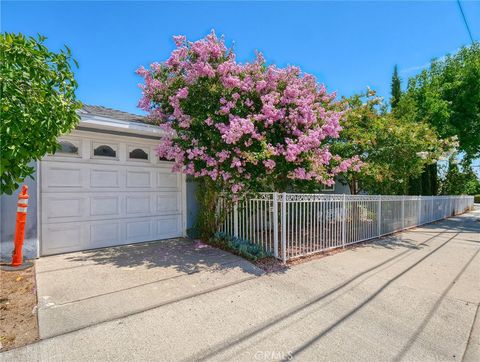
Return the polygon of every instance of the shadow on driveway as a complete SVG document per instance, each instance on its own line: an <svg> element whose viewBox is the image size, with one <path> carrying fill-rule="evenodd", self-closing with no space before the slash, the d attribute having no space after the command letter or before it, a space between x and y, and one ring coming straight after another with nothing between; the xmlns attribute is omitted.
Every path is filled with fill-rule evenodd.
<svg viewBox="0 0 480 362"><path fill-rule="evenodd" d="M84 251L41 258L37 262L38 308L40 337L45 338L76 330L99 323L145 311L166 304L188 298L248 280L262 275L263 271L251 263L233 254L186 239L179 238L154 242Z"/></svg>
<svg viewBox="0 0 480 362"><path fill-rule="evenodd" d="M242 263L243 259L237 257L232 254L186 238L175 238L166 240L89 250L52 256L41 259L51 261L40 273L49 272L95 264L104 265L121 268L133 268L140 267L149 269L154 268L173 268L179 272L190 273L197 271L202 268L208 268L219 270L235 267L245 268L247 272L258 272L251 269L251 263Z"/></svg>

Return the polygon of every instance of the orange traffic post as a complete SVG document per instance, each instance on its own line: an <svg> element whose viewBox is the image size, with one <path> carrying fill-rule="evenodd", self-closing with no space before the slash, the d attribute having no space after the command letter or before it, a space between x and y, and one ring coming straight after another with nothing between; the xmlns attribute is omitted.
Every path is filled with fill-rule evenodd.
<svg viewBox="0 0 480 362"><path fill-rule="evenodd" d="M22 265L23 261L22 249L23 247L25 232L25 227L27 215L28 199L29 199L28 190L28 186L24 185L23 184L21 192L18 197L17 209L16 224L14 239L14 249L13 253L11 267L18 267Z"/></svg>

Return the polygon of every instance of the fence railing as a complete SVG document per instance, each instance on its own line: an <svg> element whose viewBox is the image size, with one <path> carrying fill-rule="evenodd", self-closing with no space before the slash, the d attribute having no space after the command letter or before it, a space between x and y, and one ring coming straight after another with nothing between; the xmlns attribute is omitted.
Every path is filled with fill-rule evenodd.
<svg viewBox="0 0 480 362"><path fill-rule="evenodd" d="M280 193L262 193L256 196L243 199L235 203L232 210L226 210L225 220L220 229L224 233L262 245L265 250L284 262L290 259L356 243L466 212L473 207L473 196L410 196L302 194Z"/></svg>

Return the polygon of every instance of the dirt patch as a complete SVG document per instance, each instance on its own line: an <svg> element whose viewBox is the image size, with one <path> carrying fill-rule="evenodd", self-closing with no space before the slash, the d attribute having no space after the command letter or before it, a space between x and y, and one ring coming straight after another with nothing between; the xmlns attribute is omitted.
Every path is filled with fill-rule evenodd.
<svg viewBox="0 0 480 362"><path fill-rule="evenodd" d="M267 257L254 262L255 265L266 272L267 273L283 273L287 271L288 269L288 265L283 264L281 261L273 257Z"/></svg>
<svg viewBox="0 0 480 362"><path fill-rule="evenodd" d="M0 271L0 351L3 351L22 346L33 342L39 338L37 320L37 304L34 266L30 268L22 271Z"/></svg>
<svg viewBox="0 0 480 362"><path fill-rule="evenodd" d="M306 256L298 257L294 259L288 261L288 265L294 265L301 264L308 261L313 260L319 259L332 255L343 252L348 249L352 249L354 248L348 246L344 248L341 247L320 252L311 254Z"/></svg>
<svg viewBox="0 0 480 362"><path fill-rule="evenodd" d="M347 250L354 249L362 246L366 244L362 242L357 244L349 245L344 248L340 247L337 248L310 254L310 255L299 257L292 259L288 260L285 264L281 261L273 257L264 258L260 260L254 262L255 265L263 270L268 273L281 273L285 272L292 266L304 263L309 261L318 259L346 251Z"/></svg>

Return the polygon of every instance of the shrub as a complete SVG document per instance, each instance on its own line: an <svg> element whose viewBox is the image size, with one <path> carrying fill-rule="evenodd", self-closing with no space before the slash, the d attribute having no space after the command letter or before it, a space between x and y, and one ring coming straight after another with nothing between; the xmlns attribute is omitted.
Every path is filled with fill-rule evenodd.
<svg viewBox="0 0 480 362"><path fill-rule="evenodd" d="M261 245L253 243L247 240L235 237L229 236L222 232L217 232L210 240L210 244L225 249L227 249L238 255L250 260L258 260L266 257L271 255L266 251L265 251Z"/></svg>
<svg viewBox="0 0 480 362"><path fill-rule="evenodd" d="M480 195L474 195L474 203L480 203Z"/></svg>

